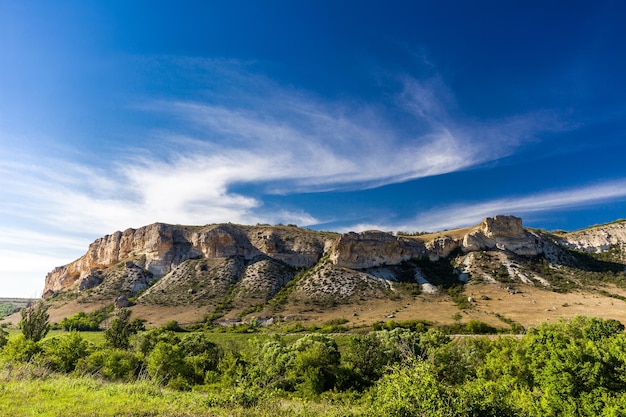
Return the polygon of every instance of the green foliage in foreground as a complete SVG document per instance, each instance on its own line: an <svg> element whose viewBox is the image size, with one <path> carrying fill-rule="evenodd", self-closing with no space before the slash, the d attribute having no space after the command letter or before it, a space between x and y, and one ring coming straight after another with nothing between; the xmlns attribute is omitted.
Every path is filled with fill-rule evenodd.
<svg viewBox="0 0 626 417"><path fill-rule="evenodd" d="M622 324L613 320L577 317L569 321L541 325L528 331L523 337L503 337L496 339L481 337L452 338L435 329L417 331L398 327L376 331L363 335L344 335L340 346L335 337L319 334L279 337L249 338L249 346L244 350L216 344L207 333L176 333L163 328L142 332L131 338L127 349L104 348L86 340L78 333L59 335L36 342L21 334L12 336L1 351L0 382L0 415L25 416L281 416L537 416L624 416L626 408L626 335Z"/></svg>
<svg viewBox="0 0 626 417"><path fill-rule="evenodd" d="M32 306L21 309L21 319L18 325L26 339L31 340L36 343L45 337L51 328L49 321L49 314L47 313L48 307L45 303L40 302Z"/></svg>

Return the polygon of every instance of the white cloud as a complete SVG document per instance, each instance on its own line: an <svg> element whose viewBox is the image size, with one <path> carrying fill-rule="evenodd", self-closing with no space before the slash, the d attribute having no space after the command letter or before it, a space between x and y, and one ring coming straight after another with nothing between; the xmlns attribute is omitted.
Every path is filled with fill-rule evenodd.
<svg viewBox="0 0 626 417"><path fill-rule="evenodd" d="M0 158L0 186L4 197L0 203L0 229L19 235L35 230L45 231L44 242L52 235L66 236L60 255L73 253L77 245L86 248L85 241L126 227L138 227L158 221L171 223L198 224L226 222L245 223L295 223L305 227L320 222L304 208L271 212L263 207L262 194L309 192L338 189L361 189L455 171L510 154L521 143L532 138L535 132L552 128L555 121L531 115L487 123L454 120L447 109L454 102L441 80L422 82L407 77L391 111L387 105L352 102L329 102L304 92L283 88L262 77L234 72L222 63L207 65L212 73L233 78L231 82L215 83L212 95L201 101L161 100L146 103L140 108L155 118L168 120L167 128L144 132L151 140L143 147L135 143L120 151L117 159L100 160L86 150L69 152L67 158L46 156L41 154L16 154L4 144ZM34 246L42 260L48 262L49 245ZM237 185L255 189L254 195L233 191ZM434 214L431 220L423 221L425 227L438 222ZM7 271L0 270L0 280Z"/></svg>
<svg viewBox="0 0 626 417"><path fill-rule="evenodd" d="M386 224L382 223L357 224L351 227L343 228L342 231L352 230L357 231L371 230L406 231L438 231L446 229L476 225L484 218L500 214L512 214L521 216L526 214L587 206L626 198L626 179L601 183L562 191L538 193L526 196L496 199L477 203L456 204L445 207L438 207L422 213L410 221Z"/></svg>

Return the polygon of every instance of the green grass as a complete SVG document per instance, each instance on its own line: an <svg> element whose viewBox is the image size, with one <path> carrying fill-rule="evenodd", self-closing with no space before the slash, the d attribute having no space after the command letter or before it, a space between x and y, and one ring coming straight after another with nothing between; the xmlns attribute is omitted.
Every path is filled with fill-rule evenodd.
<svg viewBox="0 0 626 417"><path fill-rule="evenodd" d="M257 405L246 408L221 400L219 405L215 405L215 398L228 398L231 393L223 389L218 393L175 391L160 387L148 381L141 381L133 383L108 383L89 377L55 375L42 379L9 380L0 383L0 415L16 417L57 417L61 416L84 417L175 417L268 416L302 417L319 416L353 416L355 405L334 404L326 402L322 399L314 403L276 398L260 401Z"/></svg>
<svg viewBox="0 0 626 417"><path fill-rule="evenodd" d="M41 380L21 380L4 382L0 387L0 415L17 417L36 416L110 417L153 416L186 416L207 415L209 408L204 396L196 393L183 393L166 390L147 382L139 382L131 384L113 384L100 382L92 378L60 376L55 376Z"/></svg>
<svg viewBox="0 0 626 417"><path fill-rule="evenodd" d="M104 345L104 331L95 331L93 332L79 332L81 336L86 340L97 345ZM52 330L47 334L46 339L68 334L69 332L62 330ZM6 330L8 331L10 337L21 333L21 330L12 328Z"/></svg>

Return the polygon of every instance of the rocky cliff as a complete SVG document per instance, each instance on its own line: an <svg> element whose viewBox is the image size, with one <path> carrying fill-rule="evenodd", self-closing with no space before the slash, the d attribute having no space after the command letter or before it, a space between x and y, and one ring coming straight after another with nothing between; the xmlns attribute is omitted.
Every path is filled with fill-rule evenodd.
<svg viewBox="0 0 626 417"><path fill-rule="evenodd" d="M146 270L154 278L159 279L188 260L200 258L212 259L238 256L248 260L264 255L296 268L311 268L331 245L338 235L326 233L321 233L290 227L262 227L238 226L227 224L198 227L179 226L157 223L137 229L128 229L123 232L119 231L96 240L90 245L86 254L70 264L56 268L48 274L45 281L44 296L49 295L75 287L91 288L103 271L123 261L131 261L136 265Z"/></svg>
<svg viewBox="0 0 626 417"><path fill-rule="evenodd" d="M330 259L337 266L355 269L360 269L384 265L395 265L409 259L424 256L427 252L424 243L413 239L401 238L396 237L388 233L377 231L369 231L361 233L348 233L343 235L336 241L331 250Z"/></svg>
<svg viewBox="0 0 626 417"><path fill-rule="evenodd" d="M519 255L534 256L543 252L542 248L543 244L542 238L536 234L525 230L522 226L522 219L512 216L496 216L492 218L485 218L479 226L473 231L469 233L463 238L462 249L466 252L497 249L510 251Z"/></svg>
<svg viewBox="0 0 626 417"><path fill-rule="evenodd" d="M227 311L246 311L274 303L288 302L303 305L329 305L373 298L392 299L420 290L426 293L438 293L439 289L471 282L521 284L561 291L565 286L582 285L581 276L603 277L602 270L610 271L613 279L626 268L623 264L626 238L626 222L618 222L571 233L550 233L524 228L520 218L500 215L484 219L478 226L421 236L399 236L379 231L342 234L316 231L289 226L247 226L228 224L197 226L168 225L159 223L108 235L93 242L84 256L69 264L55 269L47 275L44 296L50 298L63 293L80 298L81 302L110 302L120 296L131 298L139 305L182 306L206 306L215 314ZM603 254L604 258L591 262L585 252ZM579 269L589 268L589 274Z"/></svg>
<svg viewBox="0 0 626 417"><path fill-rule="evenodd" d="M607 224L595 226L585 229L561 235L558 240L561 245L574 249L587 252L599 253L607 251L614 247L619 246L623 247L626 243L626 220L622 220Z"/></svg>

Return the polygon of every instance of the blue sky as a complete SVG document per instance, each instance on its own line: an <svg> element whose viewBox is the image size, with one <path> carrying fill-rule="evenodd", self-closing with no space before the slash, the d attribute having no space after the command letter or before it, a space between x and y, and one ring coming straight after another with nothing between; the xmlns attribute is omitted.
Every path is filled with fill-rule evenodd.
<svg viewBox="0 0 626 417"><path fill-rule="evenodd" d="M320 230L432 231L476 224L485 216L510 213L522 217L526 226L570 230L626 217L626 3L618 1L302 1L0 1L0 296L40 296L46 272L81 256L95 238L117 231L158 222L188 224L231 223L292 223Z"/></svg>

